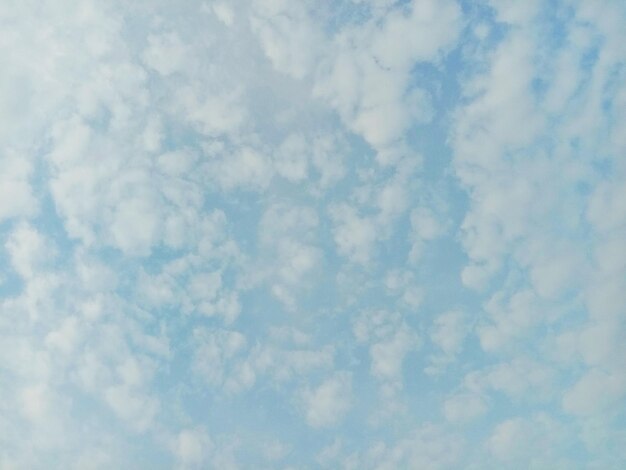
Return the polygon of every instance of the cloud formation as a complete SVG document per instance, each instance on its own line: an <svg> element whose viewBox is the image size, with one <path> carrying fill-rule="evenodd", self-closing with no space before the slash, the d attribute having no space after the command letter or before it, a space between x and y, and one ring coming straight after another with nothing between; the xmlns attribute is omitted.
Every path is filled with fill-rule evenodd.
<svg viewBox="0 0 626 470"><path fill-rule="evenodd" d="M619 0L584 1L339 0L334 2L270 0L147 2L44 0L1 4L0 159L0 469L8 468L326 468L364 469L621 468L626 464L626 163L626 51L622 45L626 8Z"/></svg>

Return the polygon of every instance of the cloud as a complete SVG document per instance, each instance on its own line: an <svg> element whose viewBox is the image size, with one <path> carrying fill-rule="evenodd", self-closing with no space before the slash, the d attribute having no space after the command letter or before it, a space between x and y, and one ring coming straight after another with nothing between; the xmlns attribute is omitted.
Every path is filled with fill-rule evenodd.
<svg viewBox="0 0 626 470"><path fill-rule="evenodd" d="M175 32L161 35L152 35L148 37L148 47L143 55L143 61L151 68L157 71L159 74L167 76L180 70L185 67L188 60L188 52L184 44Z"/></svg>
<svg viewBox="0 0 626 470"><path fill-rule="evenodd" d="M179 468L185 469L192 468L200 468L205 465L210 454L213 449L213 444L205 429L199 428L192 428L180 431L171 444L178 461Z"/></svg>
<svg viewBox="0 0 626 470"><path fill-rule="evenodd" d="M435 213L431 208L425 206L421 206L412 210L410 217L412 231L411 238L412 244L409 257L412 263L418 262L424 251L427 242L436 239L444 234L446 230L446 222L440 215Z"/></svg>
<svg viewBox="0 0 626 470"><path fill-rule="evenodd" d="M471 328L467 314L459 311L449 311L441 314L434 318L430 333L430 340L440 349L441 353L431 357L431 364L424 370L430 374L438 374L442 372L448 364L457 360L457 357L461 351L466 338L471 333Z"/></svg>
<svg viewBox="0 0 626 470"><path fill-rule="evenodd" d="M260 250L265 254L261 260L263 266L255 266L255 276L265 277L271 288L272 294L283 303L286 308L293 310L297 307L297 299L302 297L314 289L314 274L319 272L323 258L322 250L317 246L316 230L319 224L319 218L315 210L309 207L301 207L284 204L275 204L267 208L261 219L259 227L259 234Z"/></svg>
<svg viewBox="0 0 626 470"><path fill-rule="evenodd" d="M352 405L351 374L343 372L339 372L327 379L314 389L304 389L303 396L307 423L311 426L316 428L333 426L339 422L348 411Z"/></svg>
<svg viewBox="0 0 626 470"><path fill-rule="evenodd" d="M47 264L46 262L52 260L54 256L54 246L35 228L27 224L22 224L15 228L6 242L5 247L10 257L14 269L20 276L27 280L34 278L39 270Z"/></svg>
<svg viewBox="0 0 626 470"><path fill-rule="evenodd" d="M228 391L236 392L250 387L256 379L254 371L246 362L236 364L235 359L244 353L247 347L246 337L237 331L196 329L194 335L197 345L194 355L193 364L194 371L211 385L221 387Z"/></svg>
<svg viewBox="0 0 626 470"><path fill-rule="evenodd" d="M0 222L11 218L25 216L27 217L35 215L38 209L39 205L30 182L30 180L33 170L33 166L31 162L25 158L15 155L12 157L5 157L0 160L0 202Z"/></svg>
<svg viewBox="0 0 626 470"><path fill-rule="evenodd" d="M365 454L363 463L367 468L388 469L402 467L431 469L442 468L453 468L460 461L463 443L458 437L449 435L436 426L429 424L424 424L409 433L407 437L392 445L387 446L383 443L378 444Z"/></svg>
<svg viewBox="0 0 626 470"><path fill-rule="evenodd" d="M128 422L131 427L139 432L145 431L151 428L157 412L159 408L158 400L140 393L134 392L129 387L123 386L114 386L107 389L104 393L105 400L108 404L119 417Z"/></svg>
<svg viewBox="0 0 626 470"><path fill-rule="evenodd" d="M471 7L453 0L339 0L332 2L257 0L189 2L42 2L1 5L0 168L0 468L128 468L155 467L190 468L306 467L342 468L621 468L626 460L622 422L625 399L626 217L626 128L623 31L626 11L621 3L485 1Z"/></svg>
<svg viewBox="0 0 626 470"><path fill-rule="evenodd" d="M338 222L334 233L334 237L339 253L347 257L354 262L362 264L367 264L371 258L377 236L376 231L375 223L371 218L360 216L355 209L347 205L343 204L339 206L331 208L331 217Z"/></svg>
<svg viewBox="0 0 626 470"><path fill-rule="evenodd" d="M453 423L466 422L482 415L487 411L488 406L485 402L479 395L471 394L458 394L447 399L444 404L443 412L447 420Z"/></svg>
<svg viewBox="0 0 626 470"><path fill-rule="evenodd" d="M395 8L388 11L386 15L358 28L347 29L335 37L334 52L326 58L318 75L315 92L336 108L342 119L350 129L359 134L377 150L382 150L395 144L403 138L410 125L416 122L427 122L431 119L429 97L425 91L410 86L410 70L417 62L436 62L442 52L453 45L460 28L460 12L457 4L453 2L438 3L435 10L435 3L428 0L412 1L407 9ZM401 48L395 47L400 41L405 45Z"/></svg>
<svg viewBox="0 0 626 470"><path fill-rule="evenodd" d="M383 382L388 382L396 386L401 385L403 380L402 368L404 359L408 353L417 349L420 345L419 336L404 322L399 314L382 311L373 311L371 312L364 312L353 322L353 331L357 341L369 344L370 366L370 372L374 377Z"/></svg>
<svg viewBox="0 0 626 470"><path fill-rule="evenodd" d="M252 4L252 12L250 19L252 30L258 37L263 51L274 67L279 71L301 80L310 72L314 65L318 51L323 48L324 36L318 31L318 27L312 20L305 3L297 4L280 0L254 0Z"/></svg>
<svg viewBox="0 0 626 470"><path fill-rule="evenodd" d="M506 420L497 425L487 442L488 449L498 462L511 464L514 462L522 465L539 466L562 466L573 465L574 461L559 456L559 450L565 448L569 445L569 437L564 428L563 424L543 414L538 414L528 418L515 418Z"/></svg>

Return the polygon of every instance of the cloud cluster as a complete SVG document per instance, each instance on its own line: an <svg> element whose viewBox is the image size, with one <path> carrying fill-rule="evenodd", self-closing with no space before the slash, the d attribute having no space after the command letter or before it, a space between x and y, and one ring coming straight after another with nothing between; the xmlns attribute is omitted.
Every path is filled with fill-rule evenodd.
<svg viewBox="0 0 626 470"><path fill-rule="evenodd" d="M1 4L0 153L0 468L312 468L622 468L625 463L626 345L626 52L622 44L626 10L618 0L501 1L407 0L121 2L47 0Z"/></svg>

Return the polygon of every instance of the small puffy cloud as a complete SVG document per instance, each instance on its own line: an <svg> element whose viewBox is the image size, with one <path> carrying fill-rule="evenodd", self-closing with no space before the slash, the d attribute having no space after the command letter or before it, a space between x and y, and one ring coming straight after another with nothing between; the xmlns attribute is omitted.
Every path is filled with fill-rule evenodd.
<svg viewBox="0 0 626 470"><path fill-rule="evenodd" d="M293 310L297 304L297 299L314 288L314 273L319 272L322 259L322 251L317 245L316 231L319 224L319 218L316 211L309 207L292 206L287 204L272 204L264 213L259 225L259 242L263 255L261 259L262 266L256 267L255 277L265 278L270 285L272 294L284 304L288 309Z"/></svg>
<svg viewBox="0 0 626 470"><path fill-rule="evenodd" d="M384 311L374 311L370 312L364 312L353 322L353 332L357 340L369 344L369 352L371 361L370 370L371 374L379 380L396 384L402 384L402 369L404 358L408 353L417 349L420 345L419 338L415 331L404 322L399 314L394 314Z"/></svg>
<svg viewBox="0 0 626 470"><path fill-rule="evenodd" d="M30 181L33 170L33 163L24 156L15 155L0 158L0 222L4 221L11 218L23 216L28 217L35 215L39 206Z"/></svg>
<svg viewBox="0 0 626 470"><path fill-rule="evenodd" d="M293 134L286 139L277 150L274 159L274 163L277 173L288 180L294 182L302 181L307 178L309 162L308 162L310 150L304 136Z"/></svg>
<svg viewBox="0 0 626 470"><path fill-rule="evenodd" d="M599 414L621 402L626 395L626 374L621 370L613 372L607 372L597 369L590 369L565 393L562 404L566 412L581 416L593 416Z"/></svg>
<svg viewBox="0 0 626 470"><path fill-rule="evenodd" d="M375 222L370 218L366 216L360 216L354 208L344 204L331 208L331 217L335 221L336 225L334 232L334 237L339 253L345 256L353 262L361 264L367 264L370 260L373 254L375 245L377 238Z"/></svg>
<svg viewBox="0 0 626 470"><path fill-rule="evenodd" d="M541 303L533 290L528 289L515 292L509 297L503 292L498 292L486 303L485 308L490 317L488 323L477 328L481 345L485 351L496 351L509 346L511 341L524 338L534 326L542 320L541 311Z"/></svg>
<svg viewBox="0 0 626 470"><path fill-rule="evenodd" d="M568 429L564 424L544 414L536 414L527 418L523 417L518 417L505 420L496 425L486 444L487 449L500 465L520 465L526 467L550 468L561 467L566 468L573 465L573 461L562 455L562 451L569 446L572 438Z"/></svg>
<svg viewBox="0 0 626 470"><path fill-rule="evenodd" d="M251 191L263 191L269 186L274 174L274 170L269 157L262 152L251 147L245 147L237 150L234 154L222 153L210 156L207 165L211 178L215 180L224 191L232 191L237 189L241 189Z"/></svg>
<svg viewBox="0 0 626 470"><path fill-rule="evenodd" d="M40 270L47 264L47 262L52 260L55 254L55 247L37 229L30 225L26 224L20 224L13 230L5 244L5 247L10 257L12 265L17 273L25 279L30 279L36 276Z"/></svg>
<svg viewBox="0 0 626 470"><path fill-rule="evenodd" d="M203 468L207 463L213 450L213 443L205 429L199 427L195 428L185 429L179 432L171 441L170 446L177 459L178 468L183 469Z"/></svg>
<svg viewBox="0 0 626 470"><path fill-rule="evenodd" d="M308 11L306 2L299 3L287 2L279 0L253 0L252 5L252 13L250 19L252 30L258 37L263 51L272 64L278 71L289 75L297 79L301 79L311 72L319 51L323 47L325 38L318 29L317 25L313 22Z"/></svg>
<svg viewBox="0 0 626 470"><path fill-rule="evenodd" d="M126 385L119 385L110 387L103 392L103 394L107 403L119 418L125 421L130 428L138 432L145 432L151 428L160 409L160 404L158 399Z"/></svg>
<svg viewBox="0 0 626 470"><path fill-rule="evenodd" d="M484 400L480 395L464 393L462 394L453 395L444 402L443 409L444 415L448 421L453 423L466 422L484 414L487 411L488 407Z"/></svg>
<svg viewBox="0 0 626 470"><path fill-rule="evenodd" d="M159 206L149 200L136 198L123 201L117 206L115 211L110 229L114 244L126 254L144 256L149 255L152 247L157 241L158 237L160 218L160 210Z"/></svg>
<svg viewBox="0 0 626 470"><path fill-rule="evenodd" d="M431 357L431 364L424 370L430 374L436 374L441 372L447 364L456 360L458 355L461 351L466 338L469 334L471 330L467 316L464 312L456 311L449 311L441 314L435 317L430 333L430 338L433 344L439 348L442 353Z"/></svg>
<svg viewBox="0 0 626 470"><path fill-rule="evenodd" d="M176 94L175 105L178 112L182 115L201 133L209 137L235 133L243 126L247 118L247 111L242 103L241 90L223 90L219 91L213 88L209 90L199 82L179 89Z"/></svg>
<svg viewBox="0 0 626 470"><path fill-rule="evenodd" d="M67 317L57 329L52 331L46 335L45 340L46 346L53 350L58 351L64 354L68 354L72 353L81 339L80 325L76 317Z"/></svg>
<svg viewBox="0 0 626 470"><path fill-rule="evenodd" d="M216 17L226 26L232 26L235 20L236 15L233 9L228 3L224 2L214 2L211 4L211 8Z"/></svg>
<svg viewBox="0 0 626 470"><path fill-rule="evenodd" d="M373 375L380 379L389 379L396 380L402 373L401 369L404 356L416 346L415 337L409 330L402 328L394 334L391 338L375 343L370 350L370 354L372 362L371 367L371 371Z"/></svg>
<svg viewBox="0 0 626 470"><path fill-rule="evenodd" d="M413 311L419 307L422 302L424 293L423 287L418 284L413 274L407 270L399 270L392 270L387 273L384 280L386 289L394 295L397 295L403 303L407 305Z"/></svg>
<svg viewBox="0 0 626 470"><path fill-rule="evenodd" d="M409 255L409 259L412 263L416 263L421 257L427 242L435 239L443 235L446 229L446 222L428 206L421 206L412 210L410 217L412 232L410 236L412 244Z"/></svg>
<svg viewBox="0 0 626 470"><path fill-rule="evenodd" d="M324 381L318 386L312 389L308 388L304 390L302 396L304 404L306 420L309 425L316 428L320 428L333 426L341 421L352 405L352 379L351 374L344 372L338 372Z"/></svg>
<svg viewBox="0 0 626 470"><path fill-rule="evenodd" d="M431 333L431 339L446 355L454 355L458 354L462 346L463 341L468 333L468 330L466 325L467 317L463 312L455 311L440 314L434 321L433 329Z"/></svg>
<svg viewBox="0 0 626 470"><path fill-rule="evenodd" d="M447 432L442 428L431 423L426 423L408 432L406 436L391 443L377 442L361 455L360 463L352 468L363 468L383 470L391 470L397 468L441 469L455 468L462 464L464 452L464 441L457 435Z"/></svg>
<svg viewBox="0 0 626 470"><path fill-rule="evenodd" d="M29 386L22 390L20 394L21 408L22 413L29 419L32 421L38 421L45 420L46 416L50 411L50 394L51 392L45 384L37 384L39 385Z"/></svg>
<svg viewBox="0 0 626 470"><path fill-rule="evenodd" d="M246 389L253 385L256 379L256 373L250 364L243 359L247 349L247 342L245 336L239 332L221 329L212 329L198 328L193 332L196 345L193 357L193 371L210 385L221 388L226 392L238 392Z"/></svg>
<svg viewBox="0 0 626 470"><path fill-rule="evenodd" d="M522 3L516 2L513 0L497 0L499 1L490 0L489 5L495 10L498 21L508 23L514 25L527 22L533 18L537 14L541 4L538 0L532 0Z"/></svg>
<svg viewBox="0 0 626 470"><path fill-rule="evenodd" d="M460 8L452 1L434 3L430 0L411 1L408 9L393 8L385 15L367 24L367 32L349 30L336 38L335 53L327 59L318 76L315 90L317 94L330 102L350 128L361 135L374 149L381 150L397 144L411 125L429 120L431 108L427 93L422 90L409 90L410 70L419 61L437 61L441 53L452 45L460 31ZM400 41L405 47L396 47Z"/></svg>
<svg viewBox="0 0 626 470"><path fill-rule="evenodd" d="M434 60L446 49L455 44L455 40L461 29L461 13L459 5L453 1L437 2L433 0L419 0L411 2L409 13L398 8L393 10L388 14L382 27L372 39L372 51L374 56L383 66L392 70L398 69L403 70L412 66L415 62ZM404 41L405 47L400 49L394 46L400 41Z"/></svg>
<svg viewBox="0 0 626 470"><path fill-rule="evenodd" d="M143 55L143 61L151 68L155 70L160 74L166 76L181 70L189 59L189 53L180 38L176 33L167 33L159 35L150 35L148 38L148 46Z"/></svg>

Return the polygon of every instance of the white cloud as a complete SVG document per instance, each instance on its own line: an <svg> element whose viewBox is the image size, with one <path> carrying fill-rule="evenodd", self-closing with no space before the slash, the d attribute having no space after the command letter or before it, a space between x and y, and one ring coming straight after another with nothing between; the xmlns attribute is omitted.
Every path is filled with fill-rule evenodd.
<svg viewBox="0 0 626 470"><path fill-rule="evenodd" d="M563 406L566 411L577 415L586 416L598 414L616 405L626 394L626 375L622 370L615 372L606 372L596 369L591 369L581 377L571 389L566 392L563 398Z"/></svg>
<svg viewBox="0 0 626 470"><path fill-rule="evenodd" d="M308 171L308 155L309 151L307 142L302 135L293 134L287 137L278 149L274 159L277 173L289 180L295 182L306 179Z"/></svg>
<svg viewBox="0 0 626 470"><path fill-rule="evenodd" d="M496 365L487 371L484 376L485 386L502 392L508 395L512 400L520 400L525 398L532 391L533 396L528 398L527 401L541 401L545 402L551 396L554 389L555 372L550 366L534 361L522 358L517 358L509 362Z"/></svg>
<svg viewBox="0 0 626 470"><path fill-rule="evenodd" d="M303 398L307 423L311 426L316 428L333 426L341 421L352 405L352 379L350 374L345 372L338 372L313 389L307 389L303 391Z"/></svg>
<svg viewBox="0 0 626 470"><path fill-rule="evenodd" d="M504 292L495 293L485 305L485 310L490 316L490 322L486 325L477 328L479 338L484 351L494 351L509 346L514 339L523 339L531 328L544 319L541 309L542 305L532 289L516 291L509 299Z"/></svg>
<svg viewBox="0 0 626 470"><path fill-rule="evenodd" d="M315 210L309 207L284 204L273 204L267 208L261 219L259 226L259 238L261 254L260 265L254 265L252 276L269 283L273 295L281 301L286 308L293 310L297 307L297 299L314 289L314 273L318 272L322 262L322 251L317 245L317 238L316 233L319 223L319 218Z"/></svg>
<svg viewBox="0 0 626 470"><path fill-rule="evenodd" d="M409 331L403 328L396 332L391 338L374 344L370 349L370 353L372 361L371 367L371 371L373 375L380 379L387 379L396 380L401 376L403 359L407 353L416 347L416 341L414 335Z"/></svg>
<svg viewBox="0 0 626 470"><path fill-rule="evenodd" d="M134 390L127 386L121 385L107 388L104 392L104 396L107 403L117 415L126 422L134 430L138 432L145 432L151 429L152 426L160 407L158 399L141 392Z"/></svg>
<svg viewBox="0 0 626 470"><path fill-rule="evenodd" d="M412 272L408 270L391 270L386 275L384 280L386 288L394 295L398 295L401 301L414 311L419 307L422 302L424 294L424 288L418 284Z"/></svg>
<svg viewBox="0 0 626 470"><path fill-rule="evenodd" d="M188 52L184 44L176 33L167 33L159 35L150 35L148 38L148 46L143 55L143 61L150 67L162 75L169 75L179 71L185 66L188 60Z"/></svg>
<svg viewBox="0 0 626 470"><path fill-rule="evenodd" d="M449 311L436 316L430 331L430 339L442 352L438 355L431 356L431 363L424 371L429 374L438 374L442 372L448 364L456 360L458 355L461 351L466 338L471 333L471 328L467 314L459 311Z"/></svg>
<svg viewBox="0 0 626 470"><path fill-rule="evenodd" d="M245 352L247 348L247 342L245 336L239 332L219 329L210 330L203 328L197 328L194 332L196 346L193 359L193 368L196 373L210 384L217 387L223 387L226 392L237 392L249 388L256 379L254 371L244 362L236 362Z"/></svg>
<svg viewBox="0 0 626 470"><path fill-rule="evenodd" d="M335 349L331 346L325 346L318 348L293 344L278 346L270 344L252 350L249 362L261 373L266 374L273 383L277 385L287 383L299 377L304 377L316 371L330 370L334 364Z"/></svg>
<svg viewBox="0 0 626 470"><path fill-rule="evenodd" d="M273 170L270 159L260 151L250 147L244 147L231 154L225 152L219 155L211 156L209 158L208 166L211 177L216 179L221 188L228 192L237 189L262 191L268 187L273 177Z"/></svg>
<svg viewBox="0 0 626 470"><path fill-rule="evenodd" d="M56 351L59 351L64 354L69 354L73 352L81 338L80 325L76 317L67 317L57 330L52 331L45 336L45 345Z"/></svg>
<svg viewBox="0 0 626 470"><path fill-rule="evenodd" d="M35 215L38 209L39 205L30 182L31 177L33 170L33 163L24 156L14 155L4 157L0 158L0 222L16 217L29 217Z"/></svg>
<svg viewBox="0 0 626 470"><path fill-rule="evenodd" d="M171 446L178 460L178 464L180 469L201 468L208 463L207 461L213 450L213 444L205 429L199 428L183 429L172 441Z"/></svg>
<svg viewBox="0 0 626 470"><path fill-rule="evenodd" d="M278 0L254 0L252 3L253 7L250 20L253 32L257 35L264 53L278 71L299 79L304 78L311 70L314 65L318 51L324 47L324 37L318 30L316 24L311 21L306 2L295 3Z"/></svg>
<svg viewBox="0 0 626 470"><path fill-rule="evenodd" d="M335 107L348 127L359 134L378 151L399 143L412 123L430 120L430 106L427 94L422 90L409 89L410 69L419 61L436 61L443 52L453 44L460 29L460 11L456 2L433 2L429 0L412 1L408 10L397 8L391 10L382 18L355 29L348 29L336 38L333 46L336 52L327 58L318 74L315 92ZM395 47L402 41L404 48Z"/></svg>
<svg viewBox="0 0 626 470"><path fill-rule="evenodd" d="M516 2L513 0L490 0L489 3L491 7L495 10L498 21L509 23L514 25L522 23L526 23L533 19L539 9L541 3L537 0L532 0L522 3Z"/></svg>
<svg viewBox="0 0 626 470"><path fill-rule="evenodd" d="M370 468L380 470L391 470L397 468L432 469L455 468L463 462L464 443L457 435L446 433L441 427L427 423L409 432L407 436L388 446L381 442L371 447L362 457L359 468Z"/></svg>
<svg viewBox="0 0 626 470"><path fill-rule="evenodd" d="M466 422L484 414L488 409L488 405L479 395L473 394L458 394L450 397L444 402L443 411L447 420L453 423Z"/></svg>
<svg viewBox="0 0 626 470"><path fill-rule="evenodd" d="M20 399L22 406L22 411L29 420L36 421L45 420L46 416L49 412L50 405L49 400L49 396L50 392L45 385L40 384L25 388L20 395Z"/></svg>
<svg viewBox="0 0 626 470"><path fill-rule="evenodd" d="M341 180L345 176L346 170L346 166L344 161L344 142L336 136L333 135L329 136L319 136L314 139L311 145L312 149L312 155L311 160L312 166L316 169L319 174L319 185L322 190L327 188Z"/></svg>
<svg viewBox="0 0 626 470"><path fill-rule="evenodd" d="M382 381L398 386L402 384L402 367L405 356L410 352L416 350L420 345L419 338L414 330L405 323L399 314L393 314L383 311L363 312L353 323L353 331L357 341L369 343L369 352L371 360L370 371L373 376Z"/></svg>
<svg viewBox="0 0 626 470"><path fill-rule="evenodd" d="M421 257L426 243L443 235L446 229L446 222L430 208L426 206L421 206L412 210L410 217L412 232L410 237L412 242L409 258L412 263L416 263Z"/></svg>
<svg viewBox="0 0 626 470"><path fill-rule="evenodd" d="M122 250L125 254L145 256L150 254L151 247L156 243L158 235L160 215L158 205L147 200L138 198L122 201L117 205L110 229L113 239L113 243Z"/></svg>
<svg viewBox="0 0 626 470"><path fill-rule="evenodd" d="M377 236L375 223L371 218L360 216L354 208L348 205L344 204L331 208L330 215L336 223L336 227L334 231L334 237L339 253L345 256L352 261L363 265L368 263L372 257Z"/></svg>
<svg viewBox="0 0 626 470"><path fill-rule="evenodd" d="M196 128L198 132L210 137L237 133L245 123L247 118L247 111L242 102L242 91L237 89L218 90L212 87L209 91L203 83L197 82L178 89L175 96L175 104L177 112Z"/></svg>
<svg viewBox="0 0 626 470"><path fill-rule="evenodd" d="M496 426L487 442L487 447L491 454L503 465L519 465L524 467L567 468L573 466L574 462L560 455L562 449L568 445L571 438L565 426L561 423L544 414L537 414L527 418L514 418L503 421Z"/></svg>
<svg viewBox="0 0 626 470"><path fill-rule="evenodd" d="M433 329L431 333L431 340L440 347L443 352L450 356L454 356L460 352L463 342L468 333L467 321L467 317L463 312L455 311L450 311L442 314L436 317L434 321Z"/></svg>
<svg viewBox="0 0 626 470"><path fill-rule="evenodd" d="M211 6L213 11L213 12L220 21L227 26L232 26L235 20L235 12L231 6L224 2L213 2Z"/></svg>
<svg viewBox="0 0 626 470"><path fill-rule="evenodd" d="M27 224L19 224L13 231L4 246L7 250L14 268L24 279L33 279L47 262L53 260L55 253L55 247L35 228Z"/></svg>

